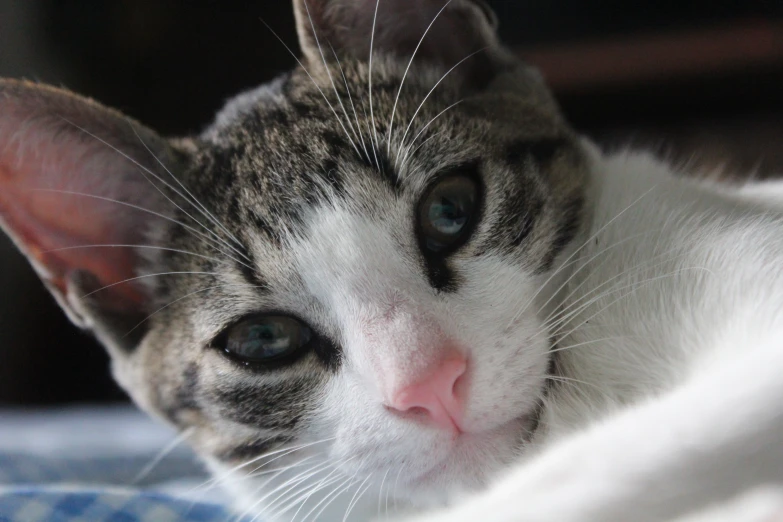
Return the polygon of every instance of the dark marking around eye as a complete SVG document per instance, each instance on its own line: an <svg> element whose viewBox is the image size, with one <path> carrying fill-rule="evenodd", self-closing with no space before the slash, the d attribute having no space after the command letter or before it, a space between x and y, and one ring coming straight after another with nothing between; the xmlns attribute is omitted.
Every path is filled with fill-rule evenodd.
<svg viewBox="0 0 783 522"><path fill-rule="evenodd" d="M437 179L422 195L415 209L415 228L427 275L430 285L439 292L452 293L458 290L459 279L448 261L449 256L469 242L483 214L483 186L479 176L480 167L478 162L471 162L453 168Z"/></svg>
<svg viewBox="0 0 783 522"><path fill-rule="evenodd" d="M568 142L563 138L544 138L536 140L524 140L513 143L507 148L506 155L507 161L512 164L517 164L531 158L539 164L545 164L550 162L561 148L568 146Z"/></svg>
<svg viewBox="0 0 783 522"><path fill-rule="evenodd" d="M452 293L458 291L458 280L452 269L448 266L447 261L440 259L434 259L430 258L425 260L428 279L432 287L439 292Z"/></svg>
<svg viewBox="0 0 783 522"><path fill-rule="evenodd" d="M336 372L340 365L342 358L342 351L340 346L323 336L319 336L313 346L314 351L319 360L323 363L326 368L332 372Z"/></svg>

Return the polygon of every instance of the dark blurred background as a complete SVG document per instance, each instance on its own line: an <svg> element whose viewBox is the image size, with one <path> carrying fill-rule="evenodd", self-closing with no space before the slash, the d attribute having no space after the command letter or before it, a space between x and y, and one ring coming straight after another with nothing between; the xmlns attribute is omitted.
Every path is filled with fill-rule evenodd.
<svg viewBox="0 0 783 522"><path fill-rule="evenodd" d="M783 171L783 0L722 1L718 0L643 1L611 0L489 0L500 16L502 38L545 73L574 126L608 146L642 145L676 160L691 160L706 167L722 165L763 175ZM288 0L246 2L165 0L0 0L0 76L21 77L64 86L116 107L168 135L199 131L228 96L266 81L293 65L294 59L260 21L262 17L292 49L297 49L291 9ZM89 337L72 328L22 258L4 237L0 237L0 405L58 404L71 402L125 400L110 379L105 354Z"/></svg>

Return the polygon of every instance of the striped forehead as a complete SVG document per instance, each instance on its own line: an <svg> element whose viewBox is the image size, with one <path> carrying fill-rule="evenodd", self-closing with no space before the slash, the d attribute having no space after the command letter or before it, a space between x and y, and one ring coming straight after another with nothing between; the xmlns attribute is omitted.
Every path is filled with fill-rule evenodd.
<svg viewBox="0 0 783 522"><path fill-rule="evenodd" d="M315 207L341 206L372 214L383 206L378 203L390 197L400 197L409 192L420 192L428 179L450 163L458 164L463 153L456 153L447 161L448 151L427 155L423 160L395 162L383 147L366 155L357 153L344 134L319 120L308 123L300 121L293 125L267 125L262 122L264 115L255 118L252 124L246 121L241 136L211 149L205 166L214 182L226 192L224 206L229 222L236 224L240 235L245 234L250 226L256 233L262 234L274 245L280 245L286 235L301 231L304 215Z"/></svg>

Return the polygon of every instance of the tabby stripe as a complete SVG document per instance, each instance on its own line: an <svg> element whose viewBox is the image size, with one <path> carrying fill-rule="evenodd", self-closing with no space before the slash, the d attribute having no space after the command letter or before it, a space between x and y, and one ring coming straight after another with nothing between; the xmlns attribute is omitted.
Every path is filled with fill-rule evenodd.
<svg viewBox="0 0 783 522"><path fill-rule="evenodd" d="M220 387L214 391L213 400L220 408L220 412L223 417L238 423L260 428L294 430L308 409L306 404L315 400L314 393L321 388L317 384L318 380L314 376L313 380L303 379L294 379L273 385L260 385L253 383L243 383L228 387Z"/></svg>
<svg viewBox="0 0 783 522"><path fill-rule="evenodd" d="M287 435L280 435L270 439L262 439L244 442L236 446L215 452L215 456L222 461L246 461L260 456L272 450L276 447L293 441L293 436ZM255 463L248 466L247 472L251 472L256 467L263 465L263 460L260 460L257 464Z"/></svg>

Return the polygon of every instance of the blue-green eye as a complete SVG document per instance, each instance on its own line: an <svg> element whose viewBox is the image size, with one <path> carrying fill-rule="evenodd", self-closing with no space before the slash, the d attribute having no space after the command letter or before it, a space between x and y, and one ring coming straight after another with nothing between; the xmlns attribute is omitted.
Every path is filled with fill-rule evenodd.
<svg viewBox="0 0 783 522"><path fill-rule="evenodd" d="M477 184L472 177L461 175L447 177L440 181L430 189L420 203L419 212L420 233L423 241L423 247L432 252L441 254L458 246L466 240L477 210L478 191Z"/></svg>
<svg viewBox="0 0 783 522"><path fill-rule="evenodd" d="M313 336L311 329L299 321L291 317L268 315L248 318L235 324L221 334L216 343L230 355L239 359L244 362L259 363L278 361L294 354L308 344Z"/></svg>

